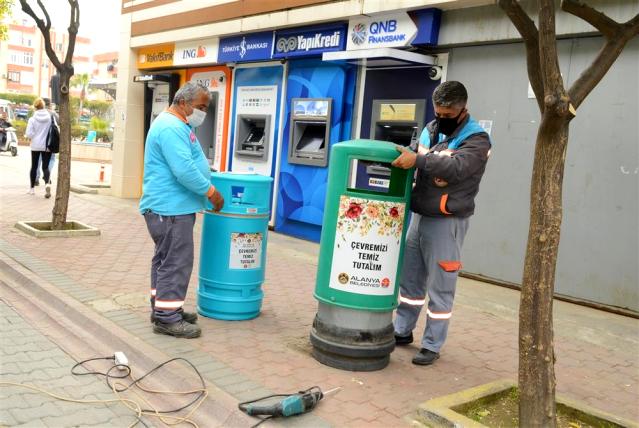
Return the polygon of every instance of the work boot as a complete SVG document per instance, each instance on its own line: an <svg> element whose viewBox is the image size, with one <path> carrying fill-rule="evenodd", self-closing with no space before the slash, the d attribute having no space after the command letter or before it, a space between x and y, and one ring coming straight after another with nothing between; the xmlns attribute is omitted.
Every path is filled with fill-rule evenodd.
<svg viewBox="0 0 639 428"><path fill-rule="evenodd" d="M430 365L434 363L439 357L439 353L423 348L415 356L412 360L412 363L416 365Z"/></svg>
<svg viewBox="0 0 639 428"><path fill-rule="evenodd" d="M400 336L396 334L394 336L395 340L395 344L398 346L404 346L412 343L413 341L413 336L412 332L407 336Z"/></svg>
<svg viewBox="0 0 639 428"><path fill-rule="evenodd" d="M182 319L185 321L190 324L194 324L198 321L198 317L197 313L183 311L182 313L181 311ZM153 311L152 311L150 315L150 319L151 323L155 323L156 322L156 318Z"/></svg>
<svg viewBox="0 0 639 428"><path fill-rule="evenodd" d="M47 184L45 188L45 195L44 197L48 199L49 198L51 197L51 189L50 185Z"/></svg>
<svg viewBox="0 0 639 428"><path fill-rule="evenodd" d="M173 336L177 338L198 338L201 334L201 328L194 324L189 324L183 320L173 323L164 323L157 321L154 324L153 328L153 332L157 334L163 334Z"/></svg>

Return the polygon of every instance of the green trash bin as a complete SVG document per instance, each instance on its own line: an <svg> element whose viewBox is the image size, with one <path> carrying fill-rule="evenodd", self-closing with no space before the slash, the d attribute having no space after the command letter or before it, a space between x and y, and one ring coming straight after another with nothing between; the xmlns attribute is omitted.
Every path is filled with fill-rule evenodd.
<svg viewBox="0 0 639 428"><path fill-rule="evenodd" d="M400 269L407 223L413 171L391 167L390 163L399 155L393 143L370 140L355 140L336 144L332 148L315 292L318 308L310 336L313 347L313 355L319 362L336 368L357 371L370 371L385 368L395 347L391 312L397 307Z"/></svg>

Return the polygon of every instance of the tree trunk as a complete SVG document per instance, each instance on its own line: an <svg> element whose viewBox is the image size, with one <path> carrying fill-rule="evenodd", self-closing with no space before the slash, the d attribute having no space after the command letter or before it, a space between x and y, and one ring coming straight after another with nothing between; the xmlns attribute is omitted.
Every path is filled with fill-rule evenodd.
<svg viewBox="0 0 639 428"><path fill-rule="evenodd" d="M570 119L550 113L544 113L537 136L531 188L530 224L521 293L519 324L519 389L520 393L519 410L521 426L532 427L556 427L556 418L553 329L552 309L556 262L560 238L560 230L562 218L562 185Z"/></svg>
<svg viewBox="0 0 639 428"><path fill-rule="evenodd" d="M60 145L58 157L58 172L55 202L52 213L52 230L62 230L66 222L67 218L68 203L70 187L71 136L70 106L69 97L69 81L73 72L68 70L64 70L60 72L60 98L59 115L60 137Z"/></svg>

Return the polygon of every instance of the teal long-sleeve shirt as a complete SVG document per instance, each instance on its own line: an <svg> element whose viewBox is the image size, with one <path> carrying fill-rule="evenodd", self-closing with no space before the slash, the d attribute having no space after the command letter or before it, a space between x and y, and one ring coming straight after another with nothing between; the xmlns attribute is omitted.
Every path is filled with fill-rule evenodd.
<svg viewBox="0 0 639 428"><path fill-rule="evenodd" d="M153 122L149 130L146 141L144 160L143 194L139 206L141 214L149 210L157 214L167 216L190 214L204 210L206 206L206 194L210 186L210 169L206 158L192 128L171 113L162 112Z"/></svg>

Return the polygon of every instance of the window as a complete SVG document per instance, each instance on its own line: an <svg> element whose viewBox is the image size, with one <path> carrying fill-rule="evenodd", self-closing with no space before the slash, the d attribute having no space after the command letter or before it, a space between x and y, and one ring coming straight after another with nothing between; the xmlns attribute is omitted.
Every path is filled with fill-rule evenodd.
<svg viewBox="0 0 639 428"><path fill-rule="evenodd" d="M55 45L55 49L58 51L62 51L63 48L62 43L56 43Z"/></svg>
<svg viewBox="0 0 639 428"><path fill-rule="evenodd" d="M11 53L10 59L10 63L14 64L18 64L18 54L16 53Z"/></svg>
<svg viewBox="0 0 639 428"><path fill-rule="evenodd" d="M33 53L29 52L23 52L23 63L26 65L33 65Z"/></svg>
<svg viewBox="0 0 639 428"><path fill-rule="evenodd" d="M8 74L8 81L13 82L19 83L20 81L20 72L13 71L9 71Z"/></svg>

